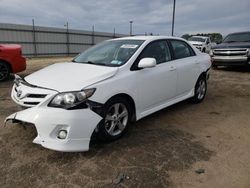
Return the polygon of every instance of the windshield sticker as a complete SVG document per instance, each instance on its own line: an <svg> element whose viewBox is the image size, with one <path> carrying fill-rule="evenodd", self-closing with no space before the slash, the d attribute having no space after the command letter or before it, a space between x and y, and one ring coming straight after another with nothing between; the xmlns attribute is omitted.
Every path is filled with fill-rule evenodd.
<svg viewBox="0 0 250 188"><path fill-rule="evenodd" d="M127 48L134 49L138 47L138 45L130 44L124 44L119 48Z"/></svg>
<svg viewBox="0 0 250 188"><path fill-rule="evenodd" d="M114 60L110 62L112 63L111 64L119 65L122 64L122 61Z"/></svg>

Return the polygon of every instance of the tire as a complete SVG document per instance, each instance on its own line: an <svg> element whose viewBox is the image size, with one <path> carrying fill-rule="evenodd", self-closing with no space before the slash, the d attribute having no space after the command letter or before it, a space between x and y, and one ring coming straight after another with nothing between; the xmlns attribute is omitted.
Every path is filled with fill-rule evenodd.
<svg viewBox="0 0 250 188"><path fill-rule="evenodd" d="M107 141L113 141L118 139L126 132L131 121L131 117L132 117L130 104L123 98L119 97L118 97L108 101L104 106L103 115L103 120L98 124L97 131L97 136L98 140Z"/></svg>
<svg viewBox="0 0 250 188"><path fill-rule="evenodd" d="M206 95L207 89L207 81L205 76L200 76L195 86L195 94L192 101L195 103L199 103L203 101Z"/></svg>
<svg viewBox="0 0 250 188"><path fill-rule="evenodd" d="M212 65L212 68L216 70L217 68L218 70L218 66L216 65Z"/></svg>
<svg viewBox="0 0 250 188"><path fill-rule="evenodd" d="M10 74L10 68L7 63L6 63L2 61L0 61L0 82L5 80L9 78Z"/></svg>
<svg viewBox="0 0 250 188"><path fill-rule="evenodd" d="M205 53L206 51L205 47L204 49L203 47L202 52Z"/></svg>

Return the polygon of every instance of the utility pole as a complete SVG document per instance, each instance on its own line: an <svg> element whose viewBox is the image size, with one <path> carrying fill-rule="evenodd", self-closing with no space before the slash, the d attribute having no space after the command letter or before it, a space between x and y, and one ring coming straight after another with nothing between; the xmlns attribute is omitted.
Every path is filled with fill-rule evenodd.
<svg viewBox="0 0 250 188"><path fill-rule="evenodd" d="M92 29L92 45L95 45L95 28L93 24Z"/></svg>
<svg viewBox="0 0 250 188"><path fill-rule="evenodd" d="M172 23L172 37L174 34L174 29L175 15L175 10L176 0L174 0L173 8L173 12Z"/></svg>
<svg viewBox="0 0 250 188"><path fill-rule="evenodd" d="M116 38L116 29L114 27L113 34L113 38Z"/></svg>
<svg viewBox="0 0 250 188"><path fill-rule="evenodd" d="M32 26L33 40L34 54L36 57L37 55L37 49L36 40L35 27L35 22L33 18L32 21Z"/></svg>
<svg viewBox="0 0 250 188"><path fill-rule="evenodd" d="M67 51L68 57L70 53L69 42L69 25L67 21L66 24L63 26L66 26L66 39Z"/></svg>
<svg viewBox="0 0 250 188"><path fill-rule="evenodd" d="M132 30L133 28L132 27L133 21L129 21L130 25L130 36L132 36Z"/></svg>

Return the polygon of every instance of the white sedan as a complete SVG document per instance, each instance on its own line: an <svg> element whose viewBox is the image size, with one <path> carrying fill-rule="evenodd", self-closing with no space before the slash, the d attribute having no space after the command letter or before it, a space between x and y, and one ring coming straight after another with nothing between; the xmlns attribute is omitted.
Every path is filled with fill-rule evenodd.
<svg viewBox="0 0 250 188"><path fill-rule="evenodd" d="M11 120L14 122L25 122L35 125L37 132L37 136L33 142L41 145L47 148L60 151L85 151L89 149L89 143L92 135L96 134L99 139L106 140L115 140L121 137L126 131L131 121L136 121L159 110L189 98L192 98L195 103L201 102L206 95L208 74L211 64L209 55L202 53L198 50L190 45L183 39L174 37L154 36L136 36L109 40L101 43L91 48L80 54L71 62L57 63L40 70L28 76L23 79L16 75L11 96L14 101L26 109L15 113L6 118L6 121Z"/></svg>

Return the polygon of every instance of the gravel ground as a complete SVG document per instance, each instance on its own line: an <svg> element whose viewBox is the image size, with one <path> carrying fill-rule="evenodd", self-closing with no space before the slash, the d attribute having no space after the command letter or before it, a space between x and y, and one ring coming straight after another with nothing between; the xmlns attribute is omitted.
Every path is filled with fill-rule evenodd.
<svg viewBox="0 0 250 188"><path fill-rule="evenodd" d="M250 187L250 74L250 69L222 69L211 71L211 77L209 81L207 97L203 103L194 105L188 101L182 102L147 117L131 125L129 132L121 139L115 142L107 144L92 142L90 151L81 153L61 153L45 149L31 142L36 134L34 127L29 125L22 126L10 123L5 127L3 126L5 117L17 111L18 107L10 100L10 92L12 85L12 80L0 84L0 187L132 187L209 187L246 188ZM24 76L52 63L70 60L72 58L38 58L28 60L27 70L19 75Z"/></svg>

